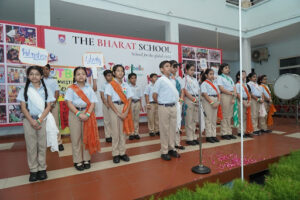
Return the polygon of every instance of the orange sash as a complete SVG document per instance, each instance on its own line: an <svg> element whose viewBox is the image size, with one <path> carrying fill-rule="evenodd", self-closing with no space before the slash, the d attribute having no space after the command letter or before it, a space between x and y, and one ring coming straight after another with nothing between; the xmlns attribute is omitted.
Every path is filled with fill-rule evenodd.
<svg viewBox="0 0 300 200"><path fill-rule="evenodd" d="M252 133L254 131L252 123L251 110L251 106L249 106L246 111L247 120L246 123L246 131L247 135L248 133ZM248 101L247 99L247 103L249 103L251 99L251 96L247 88L244 84L241 84L243 87L247 95ZM242 94L241 97L242 99Z"/></svg>
<svg viewBox="0 0 300 200"><path fill-rule="evenodd" d="M216 91L218 98L219 103L220 101L220 94L217 89L211 81L207 80L204 81L206 82ZM218 108L217 117L218 119L222 120L223 118L221 105L219 104Z"/></svg>
<svg viewBox="0 0 300 200"><path fill-rule="evenodd" d="M92 154L100 151L100 141L99 139L98 128L95 113L93 112L91 112L90 116L87 121L84 121L83 134L83 142L85 145L85 149L88 149L90 154ZM78 86L78 85L73 84L69 86L87 105L86 111L87 110L90 108L91 104L90 100L88 98L84 93Z"/></svg>
<svg viewBox="0 0 300 200"><path fill-rule="evenodd" d="M273 117L272 117L277 110L276 109L273 103L271 103L269 109L269 111L267 117L267 124L268 126L272 126L273 124ZM262 84L261 86L264 87L264 88L269 95L271 99L271 94L269 90L266 86Z"/></svg>
<svg viewBox="0 0 300 200"><path fill-rule="evenodd" d="M110 83L115 91L119 96L121 100L124 104L124 106L122 112L124 113L129 106L129 102L127 98L122 89L121 85L114 80L113 79ZM124 120L123 121L123 132L128 135L134 132L134 126L132 118L132 113L130 107L129 110L128 114Z"/></svg>

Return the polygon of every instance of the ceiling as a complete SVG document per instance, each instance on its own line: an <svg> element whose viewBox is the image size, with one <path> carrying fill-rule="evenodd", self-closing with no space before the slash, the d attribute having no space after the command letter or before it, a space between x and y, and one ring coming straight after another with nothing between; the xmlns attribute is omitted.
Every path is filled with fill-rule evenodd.
<svg viewBox="0 0 300 200"><path fill-rule="evenodd" d="M68 28L103 33L121 35L158 40L165 40L165 22L136 16L128 14L124 14L105 10L82 6L56 0L51 0L51 26ZM217 32L183 25L179 25L179 37L180 43L216 48L217 47L229 52L237 52L239 48L238 37L219 33L217 41ZM5 20L34 24L34 0L0 0L0 19ZM272 43L294 37L299 37L300 29L300 22L292 25L252 37L251 40L252 47L262 46L269 43Z"/></svg>

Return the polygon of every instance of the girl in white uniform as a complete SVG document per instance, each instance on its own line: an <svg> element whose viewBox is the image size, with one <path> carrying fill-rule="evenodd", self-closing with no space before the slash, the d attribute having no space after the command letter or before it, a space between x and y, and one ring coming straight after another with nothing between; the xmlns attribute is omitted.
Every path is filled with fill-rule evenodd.
<svg viewBox="0 0 300 200"><path fill-rule="evenodd" d="M218 110L220 102L220 92L217 85L215 84L214 83L214 71L211 69L206 69L206 70L202 76L201 92L204 100L203 101L203 107L206 114L205 121L205 125L206 141L212 143L219 142L219 141L216 136L216 130L217 118Z"/></svg>
<svg viewBox="0 0 300 200"><path fill-rule="evenodd" d="M260 107L264 102L264 99L262 95L262 91L256 81L257 81L257 76L255 72L251 72L248 76L249 81L248 81L247 85L248 85L251 92L251 108L252 122L254 131L253 134L256 135L260 135L261 133L258 127L258 122Z"/></svg>

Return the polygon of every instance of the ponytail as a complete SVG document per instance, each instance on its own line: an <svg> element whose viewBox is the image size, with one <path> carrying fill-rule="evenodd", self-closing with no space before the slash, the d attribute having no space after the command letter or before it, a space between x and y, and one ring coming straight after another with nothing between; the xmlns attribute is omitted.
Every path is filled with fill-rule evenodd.
<svg viewBox="0 0 300 200"><path fill-rule="evenodd" d="M47 107L47 103L48 95L47 89L44 81L42 77L41 82L44 88L45 96L45 109Z"/></svg>

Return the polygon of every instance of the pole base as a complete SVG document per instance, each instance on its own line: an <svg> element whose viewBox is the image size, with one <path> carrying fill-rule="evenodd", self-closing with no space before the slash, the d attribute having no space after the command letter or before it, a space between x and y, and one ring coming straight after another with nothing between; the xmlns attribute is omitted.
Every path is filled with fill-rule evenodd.
<svg viewBox="0 0 300 200"><path fill-rule="evenodd" d="M210 168L207 167L203 165L196 165L198 166L194 166L192 169L192 173L193 172L197 174L207 174L211 172Z"/></svg>

